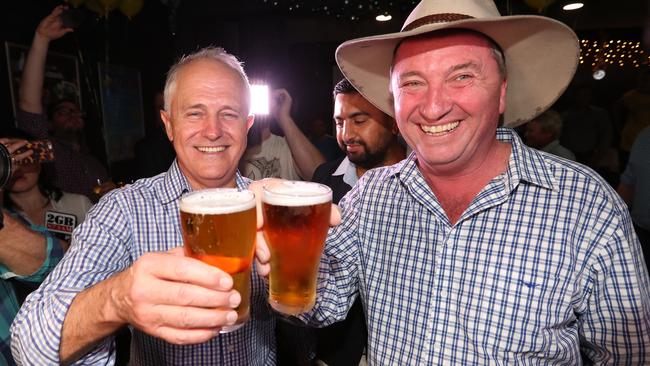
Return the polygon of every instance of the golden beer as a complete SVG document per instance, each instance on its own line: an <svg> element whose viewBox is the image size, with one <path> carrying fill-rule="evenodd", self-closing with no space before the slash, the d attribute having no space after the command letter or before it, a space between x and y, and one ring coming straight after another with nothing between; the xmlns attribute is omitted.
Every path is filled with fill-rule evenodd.
<svg viewBox="0 0 650 366"><path fill-rule="evenodd" d="M296 315L310 310L315 304L318 271L320 259L329 226L332 193L329 187L317 183L286 181L264 187L263 200L264 234L271 253L269 281L269 303L277 311L290 315Z"/></svg>
<svg viewBox="0 0 650 366"><path fill-rule="evenodd" d="M235 309L238 314L238 319L234 325L222 328L221 333L230 332L242 326L249 319L250 297L250 281L256 231L256 216L255 197L252 191L232 189L207 189L188 194L182 197L179 204L185 254L219 268L232 276L233 280L233 288L241 294L241 304Z"/></svg>

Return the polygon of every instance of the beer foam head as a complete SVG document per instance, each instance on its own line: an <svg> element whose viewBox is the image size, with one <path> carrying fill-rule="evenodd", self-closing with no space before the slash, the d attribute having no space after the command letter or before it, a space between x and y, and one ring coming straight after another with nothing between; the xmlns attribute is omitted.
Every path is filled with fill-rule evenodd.
<svg viewBox="0 0 650 366"><path fill-rule="evenodd" d="M295 181L281 181L265 186L264 187L263 201L272 205L281 206L306 206L320 204L332 201L332 192L329 187L321 184L309 182Z"/></svg>
<svg viewBox="0 0 650 366"><path fill-rule="evenodd" d="M256 203L254 193L248 190L242 190L226 188L218 188L216 189L206 189L190 193L181 197L179 205L181 211L196 214L224 214L243 211L255 207Z"/></svg>

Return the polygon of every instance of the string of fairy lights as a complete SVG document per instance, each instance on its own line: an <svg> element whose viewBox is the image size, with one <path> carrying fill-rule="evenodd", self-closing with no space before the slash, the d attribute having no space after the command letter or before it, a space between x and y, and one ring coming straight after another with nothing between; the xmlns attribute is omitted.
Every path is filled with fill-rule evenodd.
<svg viewBox="0 0 650 366"><path fill-rule="evenodd" d="M287 14L321 16L332 17L342 21L359 21L373 19L380 21L394 20L396 15L407 15L420 0L373 0L367 1L357 0L259 0L275 11ZM580 44L580 64L595 70L602 70L610 66L617 66L621 68L638 68L644 65L650 65L650 54L644 51L640 41L615 39L609 40L597 40L581 39Z"/></svg>
<svg viewBox="0 0 650 366"><path fill-rule="evenodd" d="M358 21L383 15L383 16L409 13L417 4L419 0L372 0L368 1L350 0L313 0L309 1L299 0L259 0L274 10L279 11L285 11L289 14L310 14L318 16L329 16L337 19L344 20Z"/></svg>
<svg viewBox="0 0 650 366"><path fill-rule="evenodd" d="M615 65L621 67L633 67L637 68L644 64L650 63L650 55L643 50L639 41L621 40L607 40L603 41L585 40L580 40L580 46L581 50L580 54L580 64L590 65L594 67L605 65Z"/></svg>

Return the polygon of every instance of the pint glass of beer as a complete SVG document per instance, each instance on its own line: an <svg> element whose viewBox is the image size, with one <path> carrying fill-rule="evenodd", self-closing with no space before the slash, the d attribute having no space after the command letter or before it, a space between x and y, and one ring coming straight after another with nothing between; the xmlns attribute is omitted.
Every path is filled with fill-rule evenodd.
<svg viewBox="0 0 650 366"><path fill-rule="evenodd" d="M233 189L207 189L190 193L181 197L179 204L185 254L219 268L232 276L233 280L233 288L241 294L241 304L235 309L238 314L238 320L234 325L221 328L221 333L231 332L242 326L249 319L250 295L250 281L256 231L256 205L255 196L253 191Z"/></svg>
<svg viewBox="0 0 650 366"><path fill-rule="evenodd" d="M264 186L262 201L264 224L264 234L271 253L269 281L269 303L275 310L288 315L296 315L310 310L315 303L317 278L320 258L329 226L332 192L329 187L315 183L291 181L282 182Z"/></svg>

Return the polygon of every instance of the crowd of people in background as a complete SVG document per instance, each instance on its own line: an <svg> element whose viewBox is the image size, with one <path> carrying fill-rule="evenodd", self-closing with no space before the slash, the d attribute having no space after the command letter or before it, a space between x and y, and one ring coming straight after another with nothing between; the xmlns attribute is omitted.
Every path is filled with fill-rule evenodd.
<svg viewBox="0 0 650 366"><path fill-rule="evenodd" d="M551 100L513 101L509 81L521 89L521 79L509 67L527 68L526 55L516 54L498 39L503 29L476 29L448 19L438 23L414 24L407 35L393 35L360 42L395 42L372 58L386 70L383 80L350 71L364 68L352 55L359 45L352 40L337 51L347 77L334 84L332 117L298 121L292 93L282 88L272 91L270 116L251 116L249 83L240 61L220 48L208 47L181 58L168 72L164 90L151 99L156 118L150 122L147 137L136 144L133 176L120 179L134 183L117 189L106 166L90 153L84 139L85 115L75 100L56 100L43 106L44 66L50 43L70 33L58 17L66 6L59 6L38 25L25 63L14 130L0 137L11 153L35 140L51 141L54 162L24 162L30 151L14 156L15 171L1 198L5 226L0 231L0 364L44 362L126 363L129 358L137 364L209 364L356 365L367 360L374 364L524 362L553 355L556 361L577 363L580 355L597 362L650 360L650 323L648 269L650 257L650 64L638 68L638 84L608 105L596 105L593 86L582 84L569 87L570 106L556 111ZM250 321L238 332L215 336L215 327L233 323L233 309L241 301L230 280L209 266L196 266L175 249L182 242L176 201L183 193L204 188L233 187L246 190L253 181L270 178L319 182L333 189L333 202L342 206L342 223L331 229L322 259L319 298L315 310L300 317L301 325L276 318L266 303L264 267L269 258L258 257L261 276L254 275ZM453 13L456 5L444 1L439 5L418 5L413 13L421 17ZM177 297L178 292L196 295L202 306L220 309L209 316ZM74 235L47 226L48 217L70 218ZM570 31L532 16L542 29L553 28L570 45ZM462 137L432 145L426 138L453 132ZM563 345L553 353L541 329ZM560 92L571 81L568 77L546 93ZM477 18L500 15L470 7ZM418 243L440 243L420 252ZM489 334L480 327L488 325L500 331ZM123 332L115 352L113 336ZM575 61L566 56L567 71ZM405 251L391 248L398 241ZM431 320L437 313L448 319ZM222 279L216 285L205 278Z"/></svg>

